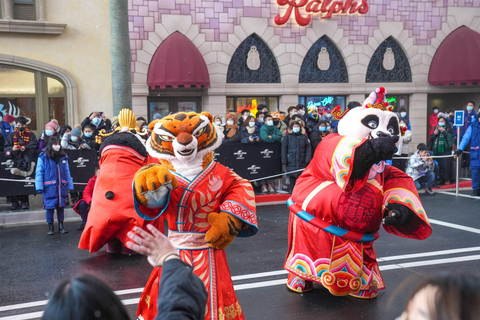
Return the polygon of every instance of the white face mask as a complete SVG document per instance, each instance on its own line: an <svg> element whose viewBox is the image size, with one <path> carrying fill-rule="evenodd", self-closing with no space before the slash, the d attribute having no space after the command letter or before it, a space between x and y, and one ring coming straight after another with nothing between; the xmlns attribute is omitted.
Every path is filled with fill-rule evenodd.
<svg viewBox="0 0 480 320"><path fill-rule="evenodd" d="M227 119L227 124L229 125L233 125L234 123L234 121L229 119L228 121Z"/></svg>
<svg viewBox="0 0 480 320"><path fill-rule="evenodd" d="M54 151L58 152L60 149L60 145L53 145L52 148Z"/></svg>
<svg viewBox="0 0 480 320"><path fill-rule="evenodd" d="M216 121L214 122L218 125L221 125L222 122L220 121Z"/></svg>
<svg viewBox="0 0 480 320"><path fill-rule="evenodd" d="M305 111L303 110L299 110L299 114L303 116L305 113Z"/></svg>
<svg viewBox="0 0 480 320"><path fill-rule="evenodd" d="M76 142L78 141L78 137L76 136L71 136L71 141Z"/></svg>
<svg viewBox="0 0 480 320"><path fill-rule="evenodd" d="M300 128L298 127L293 127L293 132L296 133L300 132Z"/></svg>
<svg viewBox="0 0 480 320"><path fill-rule="evenodd" d="M405 118L407 114L406 112L401 112L400 114L402 118Z"/></svg>
<svg viewBox="0 0 480 320"><path fill-rule="evenodd" d="M269 126L272 126L273 124L273 120L269 120L265 123Z"/></svg>
<svg viewBox="0 0 480 320"><path fill-rule="evenodd" d="M249 126L252 127L256 126L255 125L255 122L249 122Z"/></svg>
<svg viewBox="0 0 480 320"><path fill-rule="evenodd" d="M246 119L246 118L250 115L246 114L242 116L245 121Z"/></svg>

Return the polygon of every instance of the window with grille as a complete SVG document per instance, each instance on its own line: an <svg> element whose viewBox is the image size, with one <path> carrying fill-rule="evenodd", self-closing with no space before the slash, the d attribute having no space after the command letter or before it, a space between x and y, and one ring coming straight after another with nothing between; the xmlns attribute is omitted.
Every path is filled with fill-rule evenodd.
<svg viewBox="0 0 480 320"><path fill-rule="evenodd" d="M13 19L20 20L36 20L36 15L35 0L13 0Z"/></svg>

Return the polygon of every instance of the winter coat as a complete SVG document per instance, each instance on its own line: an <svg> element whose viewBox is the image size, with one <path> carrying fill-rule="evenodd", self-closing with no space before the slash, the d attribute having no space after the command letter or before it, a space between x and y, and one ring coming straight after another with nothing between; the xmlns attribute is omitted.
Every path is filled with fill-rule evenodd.
<svg viewBox="0 0 480 320"><path fill-rule="evenodd" d="M415 153L410 156L406 172L413 180L416 180L425 174L423 173L426 172L434 171L434 164L430 164L426 161L423 160L418 151L415 152Z"/></svg>
<svg viewBox="0 0 480 320"><path fill-rule="evenodd" d="M67 150L78 150L81 142L81 138L78 139L77 142L73 142L68 135L64 135L61 140L61 145L62 149Z"/></svg>
<svg viewBox="0 0 480 320"><path fill-rule="evenodd" d="M270 126L265 124L260 128L260 137L263 142L271 143L275 142L279 142L281 140L282 136L278 128L273 125ZM267 137L271 135L271 138Z"/></svg>
<svg viewBox="0 0 480 320"><path fill-rule="evenodd" d="M95 141L95 135L91 135L93 136L89 138L85 136L82 136L80 145L85 145L86 147L86 149L97 149L98 146Z"/></svg>
<svg viewBox="0 0 480 320"><path fill-rule="evenodd" d="M45 209L53 209L59 207L65 207L67 202L68 190L73 190L74 187L68 163L68 156L61 157L57 164L53 159L49 158L43 151L38 158L35 179L35 186L38 193L43 193L43 203Z"/></svg>
<svg viewBox="0 0 480 320"><path fill-rule="evenodd" d="M464 135L462 139L458 149L464 151L468 144L470 143L470 169L476 169L480 168L480 124L477 117L477 121L472 121L470 125Z"/></svg>
<svg viewBox="0 0 480 320"><path fill-rule="evenodd" d="M240 142L241 138L240 128L238 128L233 136L229 138L227 136L231 129L227 129L226 125L225 127L224 132L224 138L222 142L223 143L236 143Z"/></svg>
<svg viewBox="0 0 480 320"><path fill-rule="evenodd" d="M286 166L286 172L297 170L303 168L307 166L311 159L311 147L310 142L307 136L299 132L300 133L296 133L288 134L285 138L282 143L282 149L281 156L282 164Z"/></svg>
<svg viewBox="0 0 480 320"><path fill-rule="evenodd" d="M241 140L239 140L243 143L258 143L256 142L251 142L249 139L250 136L256 137L260 137L260 130L255 125L255 130L253 134L251 134L248 132L246 127L242 127L240 131L241 136ZM261 139L260 141L257 142L261 142Z"/></svg>
<svg viewBox="0 0 480 320"><path fill-rule="evenodd" d="M0 124L0 126L1 132L4 138L5 140L9 134L13 132L14 128L7 122L3 121Z"/></svg>
<svg viewBox="0 0 480 320"><path fill-rule="evenodd" d="M82 199L89 205L91 204L93 196L93 193L95 185L97 179L97 175L95 175L91 178L90 178L83 192L83 197Z"/></svg>
<svg viewBox="0 0 480 320"><path fill-rule="evenodd" d="M37 146L37 150L40 151L44 151L44 150L48 144L48 141L50 137L45 134L45 131L43 131L38 140ZM51 136L54 136L58 138L60 141L60 137L61 138L57 132L56 132Z"/></svg>
<svg viewBox="0 0 480 320"><path fill-rule="evenodd" d="M305 128L307 132L307 135L310 137L312 133L313 132L317 129L318 130L319 117L316 119L310 116L309 116L307 120Z"/></svg>
<svg viewBox="0 0 480 320"><path fill-rule="evenodd" d="M280 121L280 127L277 127L279 130L282 136L281 140L282 142L285 137L287 133L287 129L288 127L286 123L281 120Z"/></svg>
<svg viewBox="0 0 480 320"><path fill-rule="evenodd" d="M435 135L435 132L430 136L429 141L429 150L431 150L432 151L434 155L450 155L452 150L453 141L453 137L452 134L448 133L446 129L445 130L445 131L436 133ZM445 142L444 148L444 152L442 152L438 151L438 142L440 135L443 135Z"/></svg>
<svg viewBox="0 0 480 320"><path fill-rule="evenodd" d="M164 264L162 270L158 296L158 311L155 320L172 319L180 320L203 319L205 314L205 306L207 302L208 296L203 283L198 276L193 273L193 268L189 265L179 259L169 259Z"/></svg>
<svg viewBox="0 0 480 320"><path fill-rule="evenodd" d="M30 170L30 163L35 162L35 158L37 153L37 139L34 133L30 130L30 138L28 144L24 145L23 139L19 136L19 141L21 146L25 146L25 151L13 151L14 141L14 132L10 133L7 138L5 142L4 148L5 156L11 159L15 162L16 167L23 171L27 171Z"/></svg>

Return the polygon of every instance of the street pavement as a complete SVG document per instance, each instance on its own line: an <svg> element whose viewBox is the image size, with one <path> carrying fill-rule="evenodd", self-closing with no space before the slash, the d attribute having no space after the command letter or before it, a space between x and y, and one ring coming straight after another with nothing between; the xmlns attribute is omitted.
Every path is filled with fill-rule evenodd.
<svg viewBox="0 0 480 320"><path fill-rule="evenodd" d="M386 287L375 300L361 300L350 297L334 297L317 284L312 292L300 294L289 291L285 285L287 274L282 268L287 249L288 210L285 205L262 206L257 208L259 231L254 237L236 239L226 250L231 272L237 295L244 312L246 319L336 319L395 319L401 312L412 288L420 281L429 276L444 272L457 273L461 272L479 275L480 249L479 243L480 237L479 200L442 194L433 197L421 195L422 201L432 224L433 234L428 240L420 241L400 238L381 231L380 237L374 244ZM105 250L92 254L77 248L81 232L76 230L78 221L66 222L69 233L47 236L47 223L20 226L0 226L0 320L13 319L39 319L49 294L60 281L80 273L87 273L98 277L107 283L119 296L133 319L140 294L152 270L145 257L138 255L127 256L119 254L108 254Z"/></svg>

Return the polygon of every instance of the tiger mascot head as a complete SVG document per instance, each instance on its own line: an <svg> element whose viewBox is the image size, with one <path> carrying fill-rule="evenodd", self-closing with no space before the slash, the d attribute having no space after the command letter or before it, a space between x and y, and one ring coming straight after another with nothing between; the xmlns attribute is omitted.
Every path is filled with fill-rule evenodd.
<svg viewBox="0 0 480 320"><path fill-rule="evenodd" d="M179 112L154 121L149 124L149 129L152 133L147 141L146 146L148 153L153 157L160 159L160 163L177 172L183 175L196 175L208 165L213 159L213 151L221 145L223 137L223 133L218 130L213 124L213 117L210 113L204 112L200 113L192 112L187 113L183 112Z"/></svg>

